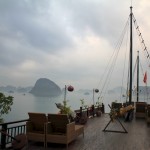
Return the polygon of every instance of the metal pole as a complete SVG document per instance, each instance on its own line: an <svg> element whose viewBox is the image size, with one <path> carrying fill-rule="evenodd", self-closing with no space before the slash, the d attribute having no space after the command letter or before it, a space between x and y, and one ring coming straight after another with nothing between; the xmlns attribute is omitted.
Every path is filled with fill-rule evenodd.
<svg viewBox="0 0 150 150"><path fill-rule="evenodd" d="M67 90L67 86L65 85L64 98L65 103L66 102L66 98Z"/></svg>

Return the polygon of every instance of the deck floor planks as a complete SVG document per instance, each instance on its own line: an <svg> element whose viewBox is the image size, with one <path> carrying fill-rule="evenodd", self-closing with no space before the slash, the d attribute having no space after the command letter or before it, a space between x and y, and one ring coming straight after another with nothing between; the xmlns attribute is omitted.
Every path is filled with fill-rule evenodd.
<svg viewBox="0 0 150 150"><path fill-rule="evenodd" d="M122 119L121 121L123 125L129 133L121 133L107 132L103 132L103 130L109 121L110 119L108 114L104 114L100 117L98 117L90 118L85 126L85 135L83 139L82 135L77 138L76 140L69 144L68 149L69 150L150 150L150 127L148 126L147 125L145 120L143 119L135 119L131 122L124 122ZM39 144L40 143L34 143L30 142L27 149L32 150L44 150L43 145L43 143ZM57 144L51 144L51 142L48 146L47 150L65 150L66 146L65 145ZM115 121L109 125L107 129L114 130L123 130L119 123Z"/></svg>

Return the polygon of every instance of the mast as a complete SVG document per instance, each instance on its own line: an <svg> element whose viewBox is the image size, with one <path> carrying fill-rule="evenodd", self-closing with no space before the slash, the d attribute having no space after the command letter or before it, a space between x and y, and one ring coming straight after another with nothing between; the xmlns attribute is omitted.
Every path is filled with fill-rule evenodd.
<svg viewBox="0 0 150 150"><path fill-rule="evenodd" d="M129 104L131 104L132 98L132 60L133 46L132 33L132 20L133 16L132 9L132 5L130 8L130 78L129 91Z"/></svg>
<svg viewBox="0 0 150 150"><path fill-rule="evenodd" d="M139 100L139 51L136 53L138 53L137 56L137 103Z"/></svg>

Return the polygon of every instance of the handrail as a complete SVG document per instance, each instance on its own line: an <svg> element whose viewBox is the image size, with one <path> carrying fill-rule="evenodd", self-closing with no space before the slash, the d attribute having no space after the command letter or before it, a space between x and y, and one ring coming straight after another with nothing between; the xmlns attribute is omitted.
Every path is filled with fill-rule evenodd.
<svg viewBox="0 0 150 150"><path fill-rule="evenodd" d="M13 139L11 138L9 138L11 137L15 137L16 135L25 133L26 131L26 127L25 123L23 122L25 122L29 120L30 119L26 119L17 121L2 123L0 124L1 130L2 131L4 132L2 133L1 134L0 138L1 142L0 147L1 149L5 149L7 144L11 143ZM7 134L9 135L11 136L9 137L8 138ZM25 124L21 124L22 123L24 123ZM5 134L3 133L7 133Z"/></svg>
<svg viewBox="0 0 150 150"><path fill-rule="evenodd" d="M10 125L8 124L13 124L23 122L30 120L28 119L23 119L25 120L14 121L10 122L0 123L0 126L3 126L5 124Z"/></svg>

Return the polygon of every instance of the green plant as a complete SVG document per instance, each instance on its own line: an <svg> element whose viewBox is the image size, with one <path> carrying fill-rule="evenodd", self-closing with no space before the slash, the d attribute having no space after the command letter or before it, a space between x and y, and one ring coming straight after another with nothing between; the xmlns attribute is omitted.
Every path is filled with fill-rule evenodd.
<svg viewBox="0 0 150 150"><path fill-rule="evenodd" d="M84 107L85 101L84 103L84 99L80 99L81 103L81 107Z"/></svg>
<svg viewBox="0 0 150 150"><path fill-rule="evenodd" d="M63 102L63 106L61 110L61 113L64 114L71 114L72 112L72 111L70 106L67 106L67 102L69 101L64 100Z"/></svg>
<svg viewBox="0 0 150 150"><path fill-rule="evenodd" d="M80 99L81 105L81 107L86 109L87 107L88 109L88 105L85 105L85 100L84 99Z"/></svg>
<svg viewBox="0 0 150 150"><path fill-rule="evenodd" d="M60 109L60 113L63 114L71 114L72 112L71 107L69 106L67 106L67 102L69 101L64 100L62 104L60 103L55 103L58 109Z"/></svg>
<svg viewBox="0 0 150 150"><path fill-rule="evenodd" d="M6 96L2 93L0 93L0 122L1 124L4 120L2 117L3 114L8 114L9 111L11 111L11 106L13 103L13 97L11 96Z"/></svg>
<svg viewBox="0 0 150 150"><path fill-rule="evenodd" d="M101 107L102 105L102 97L98 97L98 99L95 106L97 106Z"/></svg>

